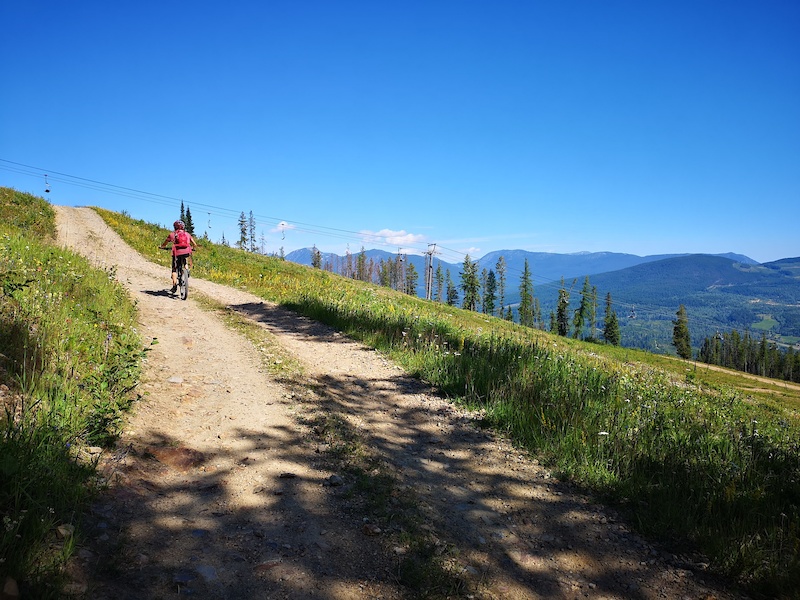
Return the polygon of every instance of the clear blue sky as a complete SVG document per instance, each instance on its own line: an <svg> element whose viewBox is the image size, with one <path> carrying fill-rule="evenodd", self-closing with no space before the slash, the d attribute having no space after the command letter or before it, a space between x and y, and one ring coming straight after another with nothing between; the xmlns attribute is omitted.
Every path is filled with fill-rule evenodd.
<svg viewBox="0 0 800 600"><path fill-rule="evenodd" d="M44 195L44 173L48 173L53 204L98 205L153 222L172 223L182 198L191 209L198 232L235 240L237 215L253 211L268 252L316 245L321 251L358 251L361 246L422 251L435 241L450 263L502 249L561 252L610 251L640 254L737 251L762 262L800 255L800 1L784 1L442 1L302 1L180 2L168 0L134 2L6 0L0 9L0 184Z"/></svg>

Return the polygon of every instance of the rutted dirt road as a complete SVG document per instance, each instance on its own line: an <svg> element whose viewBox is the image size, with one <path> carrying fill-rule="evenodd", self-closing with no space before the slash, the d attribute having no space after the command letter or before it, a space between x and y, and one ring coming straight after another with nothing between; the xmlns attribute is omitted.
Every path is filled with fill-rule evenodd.
<svg viewBox="0 0 800 600"><path fill-rule="evenodd" d="M437 591L464 598L741 598L716 586L696 562L668 554L637 536L611 511L578 494L505 441L474 426L476 417L455 408L374 352L324 327L235 289L192 278L190 298L184 303L168 295L168 270L148 262L130 248L91 210L57 207L59 242L85 255L100 267L116 267L116 276L128 289L140 308L140 333L145 341L158 340L147 356L141 389L145 395L131 415L115 453L103 457L113 484L90 514L88 539L71 564L69 590L95 599L224 598L398 599L419 597L421 593L400 582L401 571L411 584L415 553L422 549L434 556L448 576ZM373 513L351 472L344 467L326 425L336 421L380 462L393 479L388 515ZM303 369L300 384L279 381L265 367L263 350L221 322L219 315L199 307L191 294L197 291L231 308L263 328ZM404 523L416 523L414 531L404 531Z"/></svg>

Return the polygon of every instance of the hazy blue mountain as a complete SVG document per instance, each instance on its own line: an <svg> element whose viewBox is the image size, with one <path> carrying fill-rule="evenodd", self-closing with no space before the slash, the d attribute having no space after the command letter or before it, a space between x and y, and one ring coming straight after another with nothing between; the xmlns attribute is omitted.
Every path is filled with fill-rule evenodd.
<svg viewBox="0 0 800 600"><path fill-rule="evenodd" d="M650 348L659 339L662 345L670 345L672 321L679 305L684 304L688 312L693 344L699 345L703 338L719 331L750 330L759 336L763 332L789 339L800 336L800 258L782 260L764 265L740 262L723 256L687 255L648 263L617 271L592 275L590 279L604 297L609 290L617 306L624 337L627 331L628 344Z"/></svg>
<svg viewBox="0 0 800 600"><path fill-rule="evenodd" d="M565 254L528 252L521 250L503 250L490 253L478 259L479 269L494 270L499 256L503 255L507 263L506 304L514 306L519 300L519 281L526 258L533 275L534 292L541 305L543 320L548 324L550 311L554 310L561 278L571 293L570 312L577 308L584 277L588 275L598 294L598 326L602 326L605 296L610 291L621 326L623 344L659 351L671 350L672 321L680 304L687 306L693 343L699 346L704 336L735 328L741 331L749 329L759 336L764 331L791 341L793 336L800 338L800 258L788 258L762 265L744 255L729 253L719 255L685 254L641 256L608 252ZM404 259L413 264L419 275L418 294L423 297L425 257L408 254ZM343 270L347 258L326 252L322 263L338 273ZM396 253L369 249L365 254L376 263L396 259ZM437 259L434 266L441 264L458 286L460 282L461 264L449 264ZM310 264L310 249L291 252L286 258L304 264Z"/></svg>

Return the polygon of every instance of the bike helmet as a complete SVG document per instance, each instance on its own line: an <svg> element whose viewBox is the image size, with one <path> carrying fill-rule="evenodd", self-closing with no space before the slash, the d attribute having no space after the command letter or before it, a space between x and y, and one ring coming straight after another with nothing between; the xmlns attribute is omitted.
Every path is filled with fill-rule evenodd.
<svg viewBox="0 0 800 600"><path fill-rule="evenodd" d="M184 230L185 228L185 224L182 220L178 220L173 223L174 230Z"/></svg>

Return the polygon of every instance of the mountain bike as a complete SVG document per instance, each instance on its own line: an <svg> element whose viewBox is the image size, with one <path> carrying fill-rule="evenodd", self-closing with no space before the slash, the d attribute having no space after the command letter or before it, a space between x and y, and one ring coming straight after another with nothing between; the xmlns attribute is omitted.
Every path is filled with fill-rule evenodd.
<svg viewBox="0 0 800 600"><path fill-rule="evenodd" d="M190 270L187 264L187 259L189 255L183 255L175 257L176 264L177 286L176 292L182 300L186 300L188 296L188 283ZM170 251L170 248L162 248L160 249Z"/></svg>

